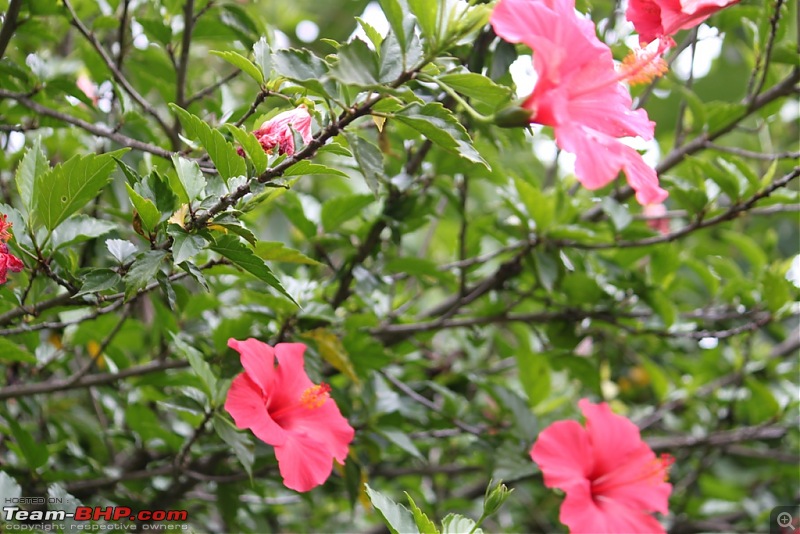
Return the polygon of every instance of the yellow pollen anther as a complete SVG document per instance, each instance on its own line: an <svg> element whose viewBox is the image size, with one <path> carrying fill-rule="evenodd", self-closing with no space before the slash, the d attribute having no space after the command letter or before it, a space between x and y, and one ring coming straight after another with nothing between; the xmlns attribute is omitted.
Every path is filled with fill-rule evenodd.
<svg viewBox="0 0 800 534"><path fill-rule="evenodd" d="M299 403L308 409L315 409L321 407L330 397L329 393L331 389L328 384L324 383L310 387L303 391Z"/></svg>
<svg viewBox="0 0 800 534"><path fill-rule="evenodd" d="M620 65L620 72L629 84L634 85L648 83L664 74L668 71L668 66L664 59L656 53L644 49L632 50L625 58Z"/></svg>

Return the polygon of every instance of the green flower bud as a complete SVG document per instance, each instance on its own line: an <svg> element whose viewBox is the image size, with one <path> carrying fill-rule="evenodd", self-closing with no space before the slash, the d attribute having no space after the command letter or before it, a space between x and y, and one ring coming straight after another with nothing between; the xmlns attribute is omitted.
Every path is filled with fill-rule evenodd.
<svg viewBox="0 0 800 534"><path fill-rule="evenodd" d="M517 106L511 106L501 110L495 114L495 124L501 127L508 128L529 126L533 111Z"/></svg>
<svg viewBox="0 0 800 534"><path fill-rule="evenodd" d="M487 489L484 500L484 516L488 516L496 512L510 495L513 489L510 489L500 481L493 489L491 483L491 481Z"/></svg>

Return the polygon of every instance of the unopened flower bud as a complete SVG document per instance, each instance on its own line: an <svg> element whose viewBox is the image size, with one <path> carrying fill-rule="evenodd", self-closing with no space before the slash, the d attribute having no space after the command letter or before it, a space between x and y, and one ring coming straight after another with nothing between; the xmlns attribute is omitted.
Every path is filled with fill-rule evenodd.
<svg viewBox="0 0 800 534"><path fill-rule="evenodd" d="M501 127L508 128L528 126L533 113L531 110L517 106L511 106L501 110L495 114L495 124Z"/></svg>

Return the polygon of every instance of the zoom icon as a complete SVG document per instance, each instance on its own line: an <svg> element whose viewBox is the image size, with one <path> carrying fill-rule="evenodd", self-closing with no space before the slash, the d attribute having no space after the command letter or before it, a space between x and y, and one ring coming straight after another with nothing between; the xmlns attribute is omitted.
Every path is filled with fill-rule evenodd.
<svg viewBox="0 0 800 534"><path fill-rule="evenodd" d="M769 530L770 534L800 534L800 506L779 506L771 510L769 522Z"/></svg>

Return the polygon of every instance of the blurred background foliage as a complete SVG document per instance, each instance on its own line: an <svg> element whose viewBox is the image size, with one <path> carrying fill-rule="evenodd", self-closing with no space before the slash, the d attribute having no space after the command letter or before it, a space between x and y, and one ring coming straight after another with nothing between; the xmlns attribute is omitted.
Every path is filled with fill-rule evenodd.
<svg viewBox="0 0 800 534"><path fill-rule="evenodd" d="M539 431L555 420L578 417L578 398L603 399L638 424L654 450L673 454L671 515L663 520L669 532L764 532L773 506L798 503L798 288L800 284L797 177L798 137L797 2L747 0L717 14L696 30L680 32L667 76L632 92L657 124L656 142L641 146L669 192L666 235L647 226L652 222L619 183L593 193L577 186L570 155L558 153L548 128L504 129L477 123L438 85L412 80L374 106L383 116L357 118L312 158L323 173L269 178L270 188L254 187L220 228L167 226L181 203L170 153L177 150L205 172L206 193L193 204L200 213L236 189L214 173L216 163L167 104L174 102L214 128L238 121L248 132L276 113L304 102L313 110L315 133L380 89L357 83L372 58L384 64L403 47L359 56L352 72L341 65L303 77L304 60L260 63L251 51L263 37L272 49L306 48L333 65L358 27L357 16L384 34L390 29L379 3L362 0L188 1L194 25L185 57L185 3L180 0L24 0L0 67L0 213L16 213L12 248L28 267L0 288L0 360L4 367L0 414L0 488L27 496L67 492L85 504L186 510L196 532L378 532L383 526L364 492L364 485L405 504L405 491L428 516L440 520L452 511L477 520L490 478L516 488L502 509L483 523L487 531L558 532L561 495L546 489L528 453ZM219 403L231 378L241 371L237 355L225 345L229 338L305 342L311 379L330 382L333 396L357 432L350 456L324 486L302 496L283 487L271 447L234 428ZM448 28L442 35L457 41L438 48L424 31L408 48L434 60L421 71L441 81L448 72L479 73L497 83L446 81L481 113L491 114L531 88L529 50L499 42L487 25L489 6L479 5L476 28ZM15 186L25 154L37 154L36 138L51 165L128 146L109 183L43 245L24 217L24 200ZM444 104L448 116L461 122L484 165L461 149L448 149L424 126L392 115L415 98ZM634 39L618 2L578 1L620 60ZM229 237L261 258L285 290L213 248ZM133 207L126 183L157 207L157 228L149 237ZM212 51L255 57L264 85ZM442 14L460 6L450 0L429 3ZM176 266L177 240L194 244ZM95 85L96 100L77 86L81 77Z"/></svg>

